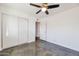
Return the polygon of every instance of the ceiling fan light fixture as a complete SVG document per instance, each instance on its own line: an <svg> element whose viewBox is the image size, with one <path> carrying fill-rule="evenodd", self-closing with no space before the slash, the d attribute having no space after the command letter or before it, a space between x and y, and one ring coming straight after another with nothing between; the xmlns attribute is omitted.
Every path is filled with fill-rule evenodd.
<svg viewBox="0 0 79 59"><path fill-rule="evenodd" d="M42 8L40 10L35 13L37 14L42 11L43 12L44 12L48 15L49 14L48 9L57 8L59 7L59 4L49 5L47 4L49 3L42 3L42 5L38 5L36 4L30 3L30 5L40 8Z"/></svg>
<svg viewBox="0 0 79 59"><path fill-rule="evenodd" d="M47 10L44 6L42 9L43 13L44 12Z"/></svg>

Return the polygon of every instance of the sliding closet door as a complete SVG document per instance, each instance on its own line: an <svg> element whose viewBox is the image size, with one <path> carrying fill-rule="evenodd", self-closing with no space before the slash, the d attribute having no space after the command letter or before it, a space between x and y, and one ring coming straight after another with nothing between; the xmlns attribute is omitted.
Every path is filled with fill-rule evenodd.
<svg viewBox="0 0 79 59"><path fill-rule="evenodd" d="M27 43L27 33L28 35L27 28L27 19L22 18L18 18L18 23L19 21L18 25L18 29L19 39L19 44Z"/></svg>
<svg viewBox="0 0 79 59"><path fill-rule="evenodd" d="M18 21L16 17L4 14L2 15L3 23L3 48L6 48L14 46L18 44Z"/></svg>
<svg viewBox="0 0 79 59"><path fill-rule="evenodd" d="M1 12L0 14L0 51L1 49Z"/></svg>

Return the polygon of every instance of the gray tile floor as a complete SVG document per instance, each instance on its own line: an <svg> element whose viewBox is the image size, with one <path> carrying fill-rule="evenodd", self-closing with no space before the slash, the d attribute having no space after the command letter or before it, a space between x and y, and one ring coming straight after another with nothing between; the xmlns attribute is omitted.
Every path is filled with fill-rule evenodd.
<svg viewBox="0 0 79 59"><path fill-rule="evenodd" d="M66 48L55 44L51 43L41 40L40 39L37 43L33 42L28 44L25 44L14 47L6 49L0 52L0 56L79 56L79 52ZM36 45L37 44L39 45Z"/></svg>

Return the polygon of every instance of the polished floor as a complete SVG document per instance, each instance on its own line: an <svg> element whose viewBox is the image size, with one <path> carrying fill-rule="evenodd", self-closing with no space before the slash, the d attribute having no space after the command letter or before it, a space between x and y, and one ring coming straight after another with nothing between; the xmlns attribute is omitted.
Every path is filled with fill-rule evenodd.
<svg viewBox="0 0 79 59"><path fill-rule="evenodd" d="M39 40L36 42L29 43L27 44L28 43L24 44L14 47L6 49L0 52L0 56L79 56L79 52L66 48L52 43L47 42L42 40Z"/></svg>

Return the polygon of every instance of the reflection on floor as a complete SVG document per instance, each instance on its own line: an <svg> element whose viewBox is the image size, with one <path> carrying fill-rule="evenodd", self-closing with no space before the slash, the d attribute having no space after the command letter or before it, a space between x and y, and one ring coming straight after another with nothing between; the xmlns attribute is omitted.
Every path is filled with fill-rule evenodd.
<svg viewBox="0 0 79 59"><path fill-rule="evenodd" d="M18 46L7 49L4 50L0 52L0 56L79 56L79 52L66 48L55 44L51 43L41 40L40 40L36 43L38 44L40 44L36 47L35 43L36 44L35 42L29 43L30 44L25 44Z"/></svg>

